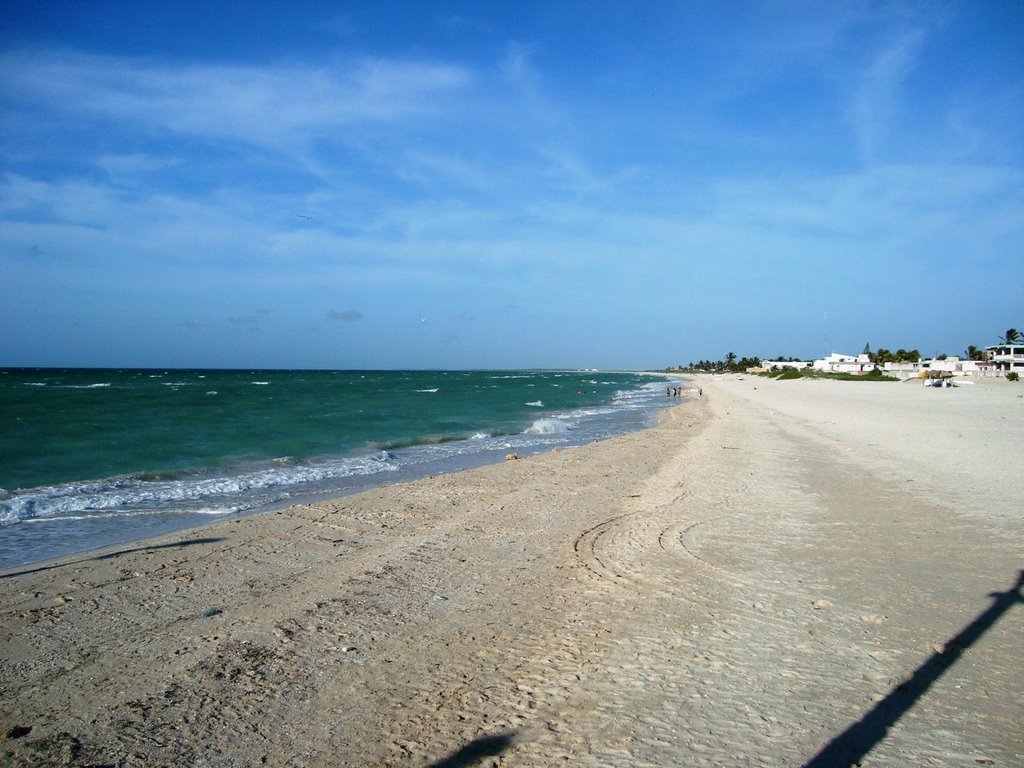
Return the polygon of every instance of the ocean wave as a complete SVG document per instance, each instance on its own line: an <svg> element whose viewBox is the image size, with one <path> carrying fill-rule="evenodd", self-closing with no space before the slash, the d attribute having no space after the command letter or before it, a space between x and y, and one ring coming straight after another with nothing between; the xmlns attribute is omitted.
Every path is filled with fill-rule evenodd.
<svg viewBox="0 0 1024 768"><path fill-rule="evenodd" d="M620 409L608 406L610 407L583 408L574 410L570 413L555 414L555 418L564 419L577 418L575 419L599 416L603 416L616 413Z"/></svg>
<svg viewBox="0 0 1024 768"><path fill-rule="evenodd" d="M625 390L620 390L615 393L612 400L613 405L618 408L644 408L648 406L652 394L663 393L664 383L659 381L647 383L638 388Z"/></svg>
<svg viewBox="0 0 1024 768"><path fill-rule="evenodd" d="M249 510L244 506L228 506L230 507L200 508L181 510L170 509L166 510L105 511L86 514L70 514L36 518L30 518L20 521L26 524L35 524L58 523L73 521L94 520L109 518L124 518L149 516L157 512L165 514L190 514L216 516L221 516L240 513Z"/></svg>
<svg viewBox="0 0 1024 768"><path fill-rule="evenodd" d="M394 456L391 452L412 448L437 446L467 441L475 436L463 434L429 434L408 438L394 440L381 444L375 444L390 456Z"/></svg>
<svg viewBox="0 0 1024 768"><path fill-rule="evenodd" d="M544 407L544 403L540 400L529 402L524 404L531 407L536 407L540 408Z"/></svg>
<svg viewBox="0 0 1024 768"><path fill-rule="evenodd" d="M368 475L397 469L389 454L383 452L375 455L304 463L288 458L278 459L259 469L232 475L203 476L150 473L112 477L101 480L57 485L17 491L0 501L0 526L32 520L104 515L117 516L173 512L209 513L202 510L230 508L242 511L287 497L305 487L353 476Z"/></svg>
<svg viewBox="0 0 1024 768"><path fill-rule="evenodd" d="M414 392L423 393L437 393L440 389L435 387L436 388L418 389Z"/></svg>
<svg viewBox="0 0 1024 768"><path fill-rule="evenodd" d="M561 434L571 430L571 426L565 421L555 418L543 418L535 421L530 427L525 430L525 434L540 435Z"/></svg>

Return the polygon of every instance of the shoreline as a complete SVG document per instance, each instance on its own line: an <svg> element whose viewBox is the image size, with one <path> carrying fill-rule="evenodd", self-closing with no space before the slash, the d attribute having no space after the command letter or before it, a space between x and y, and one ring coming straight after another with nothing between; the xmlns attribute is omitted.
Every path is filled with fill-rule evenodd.
<svg viewBox="0 0 1024 768"><path fill-rule="evenodd" d="M230 521L0 579L0 732L0 756L12 762L131 765L443 765L471 755L490 756L495 765L805 765L835 740L844 748L873 739L840 737L991 603L990 593L1009 590L1024 559L1024 521L991 484L1018 448L1024 414L1014 388L944 390L697 376L705 395L668 409L666 419L652 428L585 445ZM914 701L915 708L870 745L872 760L894 764L1011 764L1024 756L1024 675L1019 664L1024 608L1012 607ZM962 425L997 416L1003 431L964 434Z"/></svg>
<svg viewBox="0 0 1024 768"><path fill-rule="evenodd" d="M292 460L263 458L219 468L212 466L193 472L136 471L99 478L21 489L4 497L0 491L0 512L6 516L0 531L0 572L103 548L253 515L265 514L291 506L340 498L383 486L503 461L509 451L524 456L548 450L555 446L583 445L608 435L648 428L664 405L646 385L627 386L622 401L602 402L598 411L579 405L537 414L534 425L519 432L501 432L447 439L413 439L398 446L368 443L359 449ZM652 375L631 372L631 377Z"/></svg>

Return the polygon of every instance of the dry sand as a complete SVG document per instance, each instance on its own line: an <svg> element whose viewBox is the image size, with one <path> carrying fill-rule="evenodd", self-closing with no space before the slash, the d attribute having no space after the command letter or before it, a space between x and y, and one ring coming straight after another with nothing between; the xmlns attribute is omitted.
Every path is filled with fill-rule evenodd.
<svg viewBox="0 0 1024 768"><path fill-rule="evenodd" d="M850 764L905 766L1024 766L1024 613L1017 574L1024 565L1023 461L1024 388L1001 381L938 391L915 385L701 377L704 396L674 408L660 427L596 444L426 480L0 574L0 763L15 765L208 766L828 766Z"/></svg>

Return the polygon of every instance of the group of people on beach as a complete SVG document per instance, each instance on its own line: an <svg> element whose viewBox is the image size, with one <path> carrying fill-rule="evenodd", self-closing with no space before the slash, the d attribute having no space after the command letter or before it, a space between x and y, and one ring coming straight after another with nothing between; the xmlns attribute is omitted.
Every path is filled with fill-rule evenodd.
<svg viewBox="0 0 1024 768"><path fill-rule="evenodd" d="M683 396L685 392L684 388L680 386L681 387L672 387L668 388L666 393L668 397L679 397ZM702 388L698 388L698 392L699 396L702 396Z"/></svg>

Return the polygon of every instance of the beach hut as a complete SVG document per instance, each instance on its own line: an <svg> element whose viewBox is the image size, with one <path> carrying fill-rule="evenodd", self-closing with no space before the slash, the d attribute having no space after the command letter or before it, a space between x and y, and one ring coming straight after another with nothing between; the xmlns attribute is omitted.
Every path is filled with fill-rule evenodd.
<svg viewBox="0 0 1024 768"><path fill-rule="evenodd" d="M924 371L925 386L939 387L948 386L952 386L953 373L949 371L939 370L930 370L925 372Z"/></svg>

